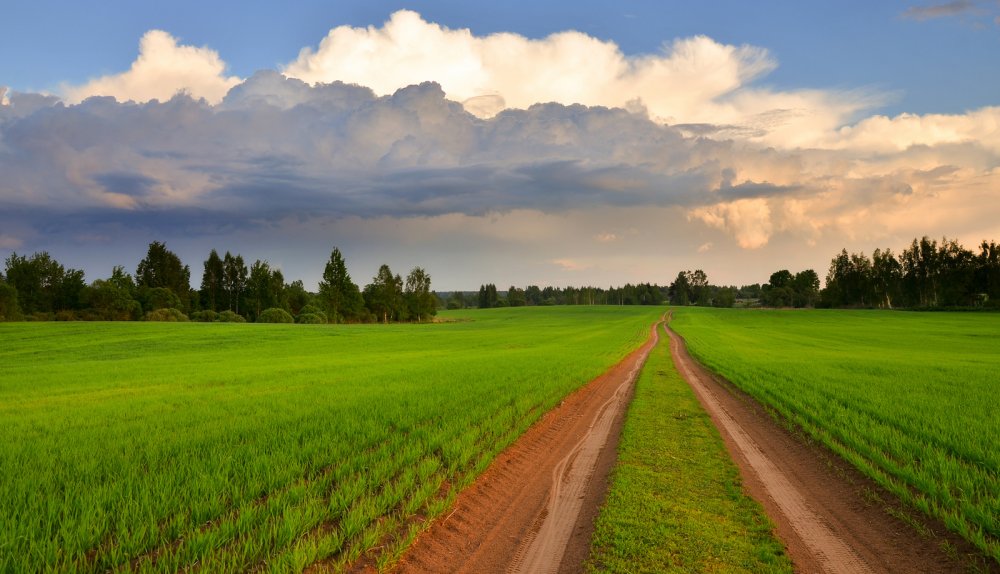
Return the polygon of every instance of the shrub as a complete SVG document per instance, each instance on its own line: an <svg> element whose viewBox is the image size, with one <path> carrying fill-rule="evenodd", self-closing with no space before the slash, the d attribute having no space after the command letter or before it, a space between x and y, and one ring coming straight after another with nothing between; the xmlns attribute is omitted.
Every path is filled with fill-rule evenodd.
<svg viewBox="0 0 1000 574"><path fill-rule="evenodd" d="M217 321L219 317L218 313L212 310L204 310L192 313L190 317L192 321L201 322L212 322Z"/></svg>
<svg viewBox="0 0 1000 574"><path fill-rule="evenodd" d="M56 321L75 321L79 320L76 313L71 310L61 310L56 312L54 317Z"/></svg>
<svg viewBox="0 0 1000 574"><path fill-rule="evenodd" d="M143 309L150 310L158 310L164 308L170 308L179 309L181 306L181 302L178 296L169 289L161 286L156 288L145 288L140 291L139 298Z"/></svg>
<svg viewBox="0 0 1000 574"><path fill-rule="evenodd" d="M295 323L294 319L291 314L283 309L277 308L269 308L262 312L257 319L256 323Z"/></svg>
<svg viewBox="0 0 1000 574"><path fill-rule="evenodd" d="M240 315L230 310L226 310L218 314L217 321L222 322L245 323L246 319Z"/></svg>
<svg viewBox="0 0 1000 574"><path fill-rule="evenodd" d="M321 311L316 313L303 313L299 315L297 319L297 323L304 324L326 324L327 322L326 316Z"/></svg>
<svg viewBox="0 0 1000 574"><path fill-rule="evenodd" d="M170 308L162 308L147 313L145 317L145 321L181 322L186 322L190 319L178 309Z"/></svg>
<svg viewBox="0 0 1000 574"><path fill-rule="evenodd" d="M307 314L323 314L325 317L325 312L317 306L311 304L307 304L301 308L298 314L300 315Z"/></svg>

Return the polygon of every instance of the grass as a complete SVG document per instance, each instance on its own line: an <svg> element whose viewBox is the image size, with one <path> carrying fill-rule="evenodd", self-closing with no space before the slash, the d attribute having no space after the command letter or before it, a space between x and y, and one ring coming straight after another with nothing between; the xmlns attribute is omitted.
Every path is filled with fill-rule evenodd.
<svg viewBox="0 0 1000 574"><path fill-rule="evenodd" d="M738 471L728 455L718 431L672 363L667 336L662 333L660 342L651 352L637 382L634 399L629 408L607 500L598 518L587 568L590 572L653 573L686 572L792 572L791 564L780 543L771 533L773 527L760 505L742 492Z"/></svg>
<svg viewBox="0 0 1000 574"><path fill-rule="evenodd" d="M940 520L1000 563L1000 554L1000 420L996 399L1000 390L1000 316L993 314L945 313L908 313L869 311L771 311L719 310L687 308L675 311L674 328L685 337L692 355L821 441L913 507Z"/></svg>
<svg viewBox="0 0 1000 574"><path fill-rule="evenodd" d="M229 324L84 323L0 323L0 572L299 572L319 560L339 568L379 545L388 549L376 558L386 567L430 519L449 508L455 492L472 481L494 456L569 392L598 375L644 341L650 325L663 311L655 308L567 307L448 313L453 322L433 325L333 326Z"/></svg>

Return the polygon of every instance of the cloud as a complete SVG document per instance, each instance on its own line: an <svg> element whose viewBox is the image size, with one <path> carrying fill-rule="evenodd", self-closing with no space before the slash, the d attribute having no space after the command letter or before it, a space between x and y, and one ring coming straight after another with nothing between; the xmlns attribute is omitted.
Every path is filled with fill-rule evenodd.
<svg viewBox="0 0 1000 574"><path fill-rule="evenodd" d="M1000 218L996 181L1000 172L1000 108L984 108L961 115L872 117L828 134L817 148L785 150L742 139L714 140L620 109L551 103L506 110L487 120L475 117L434 82L409 86L383 96L366 87L337 82L312 86L267 70L233 87L217 105L181 94L163 101L130 104L96 96L68 107L46 96L14 93L0 110L0 227L20 238L64 235L113 237L127 229L204 238L228 233L274 233L305 217L337 222L346 218L400 220L408 218L491 218L519 212L518 221L553 226L524 214L598 213L614 209L667 210L680 216L675 232L722 233L699 238L690 251L710 242L716 252L728 244L753 251L779 240L815 244L830 236L857 237L901 232L906 225L892 215L920 208L953 215L955 224L989 228L989 217ZM629 222L593 219L572 233L580 243L611 253L646 233ZM919 228L919 217L909 223L916 235L934 231ZM535 238L528 223L515 233ZM958 209L973 198L978 209ZM542 260L564 259L559 253Z"/></svg>
<svg viewBox="0 0 1000 574"><path fill-rule="evenodd" d="M551 262L562 269L568 271L581 271L589 269L590 265L581 263L573 259L565 258L560 258L558 259L553 259Z"/></svg>
<svg viewBox="0 0 1000 574"><path fill-rule="evenodd" d="M726 203L722 203L708 207L695 209L691 213L692 218L699 219L709 226L724 230L733 235L740 246L745 249L756 249L766 245L773 231L773 224L771 218L771 212L768 202L763 199L744 199Z"/></svg>
<svg viewBox="0 0 1000 574"><path fill-rule="evenodd" d="M902 17L921 21L952 16L973 11L977 8L976 3L969 0L957 0L955 1L927 6L916 6L908 8L902 13Z"/></svg>
<svg viewBox="0 0 1000 574"><path fill-rule="evenodd" d="M23 243L23 241L16 237L10 235L4 234L0 234L0 249L15 249L20 247Z"/></svg>
<svg viewBox="0 0 1000 574"><path fill-rule="evenodd" d="M732 126L727 131L782 146L804 145L839 127L862 110L882 101L878 94L811 90L775 91L752 84L778 66L768 51L760 47L726 45L704 36L677 39L657 53L626 56L616 44L573 31L560 32L541 39L531 39L508 32L476 37L469 29L450 29L424 20L418 13L401 9L380 27L336 27L314 48L304 48L296 59L282 68L284 74L312 84L339 81L369 86L379 95L387 95L405 86L431 80L441 85L448 98L463 103L469 112L486 119L506 108L525 109L540 102L626 108L669 124Z"/></svg>
<svg viewBox="0 0 1000 574"><path fill-rule="evenodd" d="M707 252L711 250L713 246L713 242L707 242L700 245L697 249L697 253L701 254Z"/></svg>
<svg viewBox="0 0 1000 574"><path fill-rule="evenodd" d="M138 57L127 72L95 78L80 86L68 86L63 89L66 101L75 103L92 96L110 96L122 101L146 102L153 99L168 100L179 92L185 92L196 98L203 98L212 103L218 103L230 89L241 81L238 77L225 75L226 65L215 51L208 48L180 45L177 39L162 30L149 30L140 40Z"/></svg>
<svg viewBox="0 0 1000 574"><path fill-rule="evenodd" d="M1000 107L986 107L958 115L933 114L921 115L904 113L892 118L884 116L872 116L852 125L843 127L824 140L823 147L829 149L847 149L862 153L881 153L902 151L915 146L935 146L973 142L1000 154Z"/></svg>

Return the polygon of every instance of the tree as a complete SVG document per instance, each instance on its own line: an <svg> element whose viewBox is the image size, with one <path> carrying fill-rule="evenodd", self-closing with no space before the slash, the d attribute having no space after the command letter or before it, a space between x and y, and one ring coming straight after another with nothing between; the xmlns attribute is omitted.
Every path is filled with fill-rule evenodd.
<svg viewBox="0 0 1000 574"><path fill-rule="evenodd" d="M219 256L216 250L212 249L207 260L203 263L204 270L200 290L200 298L203 309L217 312L223 308L222 301L225 294L225 272L223 260Z"/></svg>
<svg viewBox="0 0 1000 574"><path fill-rule="evenodd" d="M293 315L299 315L303 308L309 304L312 296L305 290L302 280L296 280L291 283L286 285L284 289L288 307L290 311Z"/></svg>
<svg viewBox="0 0 1000 574"><path fill-rule="evenodd" d="M407 276L405 284L404 296L410 320L423 321L435 315L437 310L437 299L430 289L431 277L425 270L419 267L414 267Z"/></svg>
<svg viewBox="0 0 1000 574"><path fill-rule="evenodd" d="M319 299L325 309L329 319L333 322L356 319L360 315L364 302L358 287L351 279L342 255L338 248L334 248L324 270L323 278L319 285Z"/></svg>
<svg viewBox="0 0 1000 574"><path fill-rule="evenodd" d="M280 270L271 270L267 261L256 260L250 269L249 276L246 286L246 300L248 304L247 312L251 321L257 321L262 311L271 308L284 308L285 304L283 295L284 289L284 281Z"/></svg>
<svg viewBox="0 0 1000 574"><path fill-rule="evenodd" d="M976 257L974 253L960 245L956 240L949 240L943 237L938 251L939 273L938 283L940 300L939 304L945 306L972 306L975 298L974 286L976 273L975 269Z"/></svg>
<svg viewBox="0 0 1000 574"><path fill-rule="evenodd" d="M405 308L403 304L402 280L399 275L393 275L388 265L383 264L371 283L364 288L364 300L367 307L375 316L381 318L384 324L392 320L399 320Z"/></svg>
<svg viewBox="0 0 1000 574"><path fill-rule="evenodd" d="M21 320L22 316L21 310L18 301L18 293L15 287L0 278L0 321L14 321Z"/></svg>
<svg viewBox="0 0 1000 574"><path fill-rule="evenodd" d="M718 290L713 298L713 302L712 303L714 307L719 307L730 308L735 305L736 291L733 287L723 287Z"/></svg>
<svg viewBox="0 0 1000 574"><path fill-rule="evenodd" d="M240 302L244 293L248 276L248 270L241 255L232 256L227 250L223 260L223 282L227 296L229 310L233 311L237 314L240 314Z"/></svg>
<svg viewBox="0 0 1000 574"><path fill-rule="evenodd" d="M165 288L173 292L181 300L181 310L187 310L190 300L190 270L188 266L184 265L176 254L168 250L165 244L155 240L149 245L146 257L139 262L136 272L136 282L140 289Z"/></svg>
<svg viewBox="0 0 1000 574"><path fill-rule="evenodd" d="M685 306L689 304L691 299L691 289L687 272L681 271L673 283L669 287L668 292L670 304L678 306Z"/></svg>
<svg viewBox="0 0 1000 574"><path fill-rule="evenodd" d="M478 307L481 308L492 308L498 306L499 299L495 285L491 283L492 284L481 285L479 290Z"/></svg>
<svg viewBox="0 0 1000 574"><path fill-rule="evenodd" d="M796 307L814 307L819 298L820 280L818 275L812 268L798 272L791 281L793 292L793 299L792 304Z"/></svg>
<svg viewBox="0 0 1000 574"><path fill-rule="evenodd" d="M902 285L903 291L909 305L928 307L938 305L938 298L937 285L939 268L937 243L925 236L919 240L914 239L910 247L900 254L900 261L902 268Z"/></svg>
<svg viewBox="0 0 1000 574"><path fill-rule="evenodd" d="M524 290L519 289L514 286L510 286L507 292L508 305L511 307L518 307L527 305L527 301Z"/></svg>
<svg viewBox="0 0 1000 574"><path fill-rule="evenodd" d="M883 250L877 249L872 253L872 284L875 298L879 307L892 309L894 300L898 300L901 295L902 267L890 249Z"/></svg>
<svg viewBox="0 0 1000 574"><path fill-rule="evenodd" d="M1000 302L1000 246L994 242L983 240L980 246L980 253L977 258L977 270L976 281L977 291L986 295L988 301Z"/></svg>
<svg viewBox="0 0 1000 574"><path fill-rule="evenodd" d="M85 287L82 271L71 269L67 270L46 252L34 253L31 257L19 256L13 251L6 261L6 282L16 289L21 310L26 314L41 313L51 313L56 311L77 309L81 308L82 293Z"/></svg>
<svg viewBox="0 0 1000 574"><path fill-rule="evenodd" d="M703 270L698 269L693 272L687 271L687 280L689 292L689 299L699 305L708 305L709 301L709 297L708 280L707 276Z"/></svg>
<svg viewBox="0 0 1000 574"><path fill-rule="evenodd" d="M542 291L537 285L531 285L526 287L524 292L526 301L528 305L541 305L543 300Z"/></svg>
<svg viewBox="0 0 1000 574"><path fill-rule="evenodd" d="M121 266L114 266L111 278L94 280L87 292L87 302L98 317L104 320L136 320L140 318L142 309L140 303L135 299L136 287L132 278Z"/></svg>

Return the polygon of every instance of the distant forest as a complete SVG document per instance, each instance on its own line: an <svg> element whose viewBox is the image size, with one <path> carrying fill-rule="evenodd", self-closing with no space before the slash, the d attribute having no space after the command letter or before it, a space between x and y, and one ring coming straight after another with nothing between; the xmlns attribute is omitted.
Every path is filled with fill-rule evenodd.
<svg viewBox="0 0 1000 574"><path fill-rule="evenodd" d="M494 284L481 286L477 297L459 293L454 294L445 301L448 308L578 304L643 305L669 303L673 305L786 307L951 309L958 308L1000 308L1000 244L982 241L978 254L945 237L939 243L926 237L914 239L910 246L897 256L889 249L876 249L870 258L863 253L849 254L845 249L833 258L822 290L817 272L809 268L794 274L786 269L772 272L767 283L739 286L720 286L711 284L706 273L701 270L679 272L675 280L667 287L651 284L627 285L621 288L575 287L560 288L529 286L523 289L511 286L503 297L499 295Z"/></svg>
<svg viewBox="0 0 1000 574"><path fill-rule="evenodd" d="M116 265L110 277L86 284L83 271L65 267L43 251L29 257L11 253L0 276L0 321L33 320L126 320L337 323L427 321L441 308L455 309L556 305L672 305L791 307L954 309L1000 309L1000 245L983 240L977 253L945 237L940 243L925 236L914 242L897 256L889 249L876 249L870 258L863 253L840 252L833 258L822 290L818 274L810 268L794 274L784 268L771 274L768 283L739 286L713 286L704 270L681 271L669 286L646 283L616 287L510 287L501 293L494 284L481 285L479 291L438 294L431 290L431 277L423 268L414 267L404 279L385 264L363 289L352 281L340 250L335 248L326 264L317 293L308 292L300 279L286 283L281 271L258 259L248 267L242 256L212 250L204 262L200 289L190 288L191 270L161 242L152 242L133 275Z"/></svg>
<svg viewBox="0 0 1000 574"><path fill-rule="evenodd" d="M154 241L132 275L119 265L114 268L111 277L85 284L83 271L65 268L45 251L26 257L13 253L7 258L4 274L0 275L0 320L128 320L313 323L427 321L437 312L437 300L430 288L432 277L423 269L415 266L405 279L383 264L370 283L361 289L351 279L340 251L334 248L326 264L317 294L308 292L300 279L287 284L281 271L270 267L267 261L258 260L248 267L242 256L227 252L222 257L213 249L203 264L201 287L197 290L190 288L191 270L163 243Z"/></svg>

